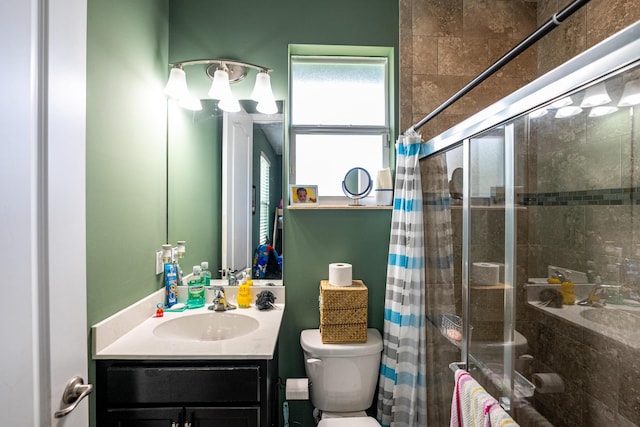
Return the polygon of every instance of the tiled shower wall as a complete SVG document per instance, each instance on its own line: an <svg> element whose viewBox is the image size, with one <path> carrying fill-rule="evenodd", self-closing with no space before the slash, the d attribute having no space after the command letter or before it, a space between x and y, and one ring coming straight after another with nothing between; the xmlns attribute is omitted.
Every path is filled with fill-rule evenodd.
<svg viewBox="0 0 640 427"><path fill-rule="evenodd" d="M630 254L640 237L630 231L639 229L637 203L634 212L627 202L634 199L624 191L638 186L638 163L628 163L631 154L621 141L638 140L638 135L622 135L616 130L629 128L628 118L618 115L611 121L591 122L576 133L575 129L536 129L528 155L535 168L528 171L525 215L519 215L518 226L518 242L527 242L526 247L518 246L518 279L546 276L546 264L551 263L582 270L587 259L594 259L600 269L608 263L602 242L612 240ZM556 12L568 4L568 0L400 0L401 88L401 129L406 129L429 113ZM567 391L561 395L538 395L534 405L557 426L640 426L640 366L638 353L620 344L525 308L524 292L518 292L517 327L529 341L529 350L535 357L535 370L558 372L567 380ZM421 129L424 141L435 136L639 19L640 11L636 0L593 0L548 36ZM493 217L502 213L489 211ZM572 143L558 145L559 140Z"/></svg>
<svg viewBox="0 0 640 427"><path fill-rule="evenodd" d="M432 111L536 28L536 3L522 0L464 0L400 0L400 70L401 129L406 129ZM463 99L452 106L437 118L421 129L424 139L434 136L517 89L534 78L536 56L532 50L522 55Z"/></svg>
<svg viewBox="0 0 640 427"><path fill-rule="evenodd" d="M431 112L470 81L570 2L566 0L400 0L400 129L405 130ZM634 22L640 19L640 8L635 0L593 0L540 41L421 129L422 137L426 140L440 133L606 38Z"/></svg>
<svg viewBox="0 0 640 427"><path fill-rule="evenodd" d="M612 114L601 117L588 117L584 114L567 119L556 120L552 114L539 119L531 119L528 153L528 181L522 203L528 213L528 250L525 258L519 263L528 269L529 277L546 277L546 265L551 264L586 271L588 260L594 260L596 267L595 274L601 276L604 282L616 282L618 278L607 271L607 266L622 261L607 251L607 240L613 246L621 248L623 258L638 261L640 244L640 162L636 153L640 150L640 116L636 107L634 116L629 108L623 108ZM528 338L530 352L534 355L534 372L556 372L563 378L566 387L563 393L535 394L535 407L556 426L640 426L640 352L638 348L542 313L528 305L524 311L518 305L517 328ZM640 69L606 80L608 93L615 102L619 99L625 81L640 79ZM639 286L629 280L628 287Z"/></svg>

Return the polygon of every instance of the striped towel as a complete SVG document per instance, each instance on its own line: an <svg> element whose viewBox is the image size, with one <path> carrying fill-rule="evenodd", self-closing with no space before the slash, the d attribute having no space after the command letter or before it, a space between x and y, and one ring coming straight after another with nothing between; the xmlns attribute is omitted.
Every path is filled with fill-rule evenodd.
<svg viewBox="0 0 640 427"><path fill-rule="evenodd" d="M455 386L452 401L450 427L517 427L518 425L501 407L496 399L491 396L469 373L459 368L455 373Z"/></svg>

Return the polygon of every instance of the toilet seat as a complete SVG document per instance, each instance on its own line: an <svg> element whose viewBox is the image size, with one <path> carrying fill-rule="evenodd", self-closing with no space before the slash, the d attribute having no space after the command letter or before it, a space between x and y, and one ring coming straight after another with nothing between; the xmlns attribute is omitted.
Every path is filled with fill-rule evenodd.
<svg viewBox="0 0 640 427"><path fill-rule="evenodd" d="M374 418L370 417L346 417L344 418L333 418L321 419L317 426L318 427L380 427L380 425Z"/></svg>

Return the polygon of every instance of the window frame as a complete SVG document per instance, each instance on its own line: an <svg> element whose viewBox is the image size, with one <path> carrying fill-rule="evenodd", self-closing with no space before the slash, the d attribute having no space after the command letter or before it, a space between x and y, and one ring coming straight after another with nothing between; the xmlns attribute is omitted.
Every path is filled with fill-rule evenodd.
<svg viewBox="0 0 640 427"><path fill-rule="evenodd" d="M378 51L374 54L364 52L347 55L335 54L290 54L289 60L290 74L292 76L291 69L295 61L323 61L335 63L356 62L364 63L369 62L380 63L384 65L385 104L384 119L385 125L339 125L311 124L297 125L292 123L293 111L293 101L289 107L289 157L288 161L289 167L289 180L290 184L296 184L296 139L298 135L380 135L382 144L382 163L379 168L392 168L393 151L391 149L391 134L393 130L392 118L393 114L391 99L393 99L392 82L392 71L393 57L388 52L382 54ZM319 193L319 203L323 205L343 204L347 199L345 195L327 196ZM290 98L294 79L290 76L289 88ZM371 202L375 199L371 193L366 199ZM370 171L374 181L376 171Z"/></svg>
<svg viewBox="0 0 640 427"><path fill-rule="evenodd" d="M271 224L270 220L271 200L271 173L272 165L267 155L261 151L260 154L260 181L259 196L258 239L260 244L265 244L270 242L271 234ZM267 168L266 177L264 174L265 170L262 168L265 163ZM266 225L266 234L262 235L263 229L263 225ZM266 222L262 223L264 219Z"/></svg>

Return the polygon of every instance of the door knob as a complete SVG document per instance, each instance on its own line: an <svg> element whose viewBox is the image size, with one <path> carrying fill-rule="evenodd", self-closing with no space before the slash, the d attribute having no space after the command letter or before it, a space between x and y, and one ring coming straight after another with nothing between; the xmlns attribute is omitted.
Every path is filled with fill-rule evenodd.
<svg viewBox="0 0 640 427"><path fill-rule="evenodd" d="M84 384L84 380L79 376L75 376L69 380L64 390L62 400L64 404L70 405L54 413L54 418L61 418L67 415L77 407L81 400L92 392L93 386L92 384Z"/></svg>

